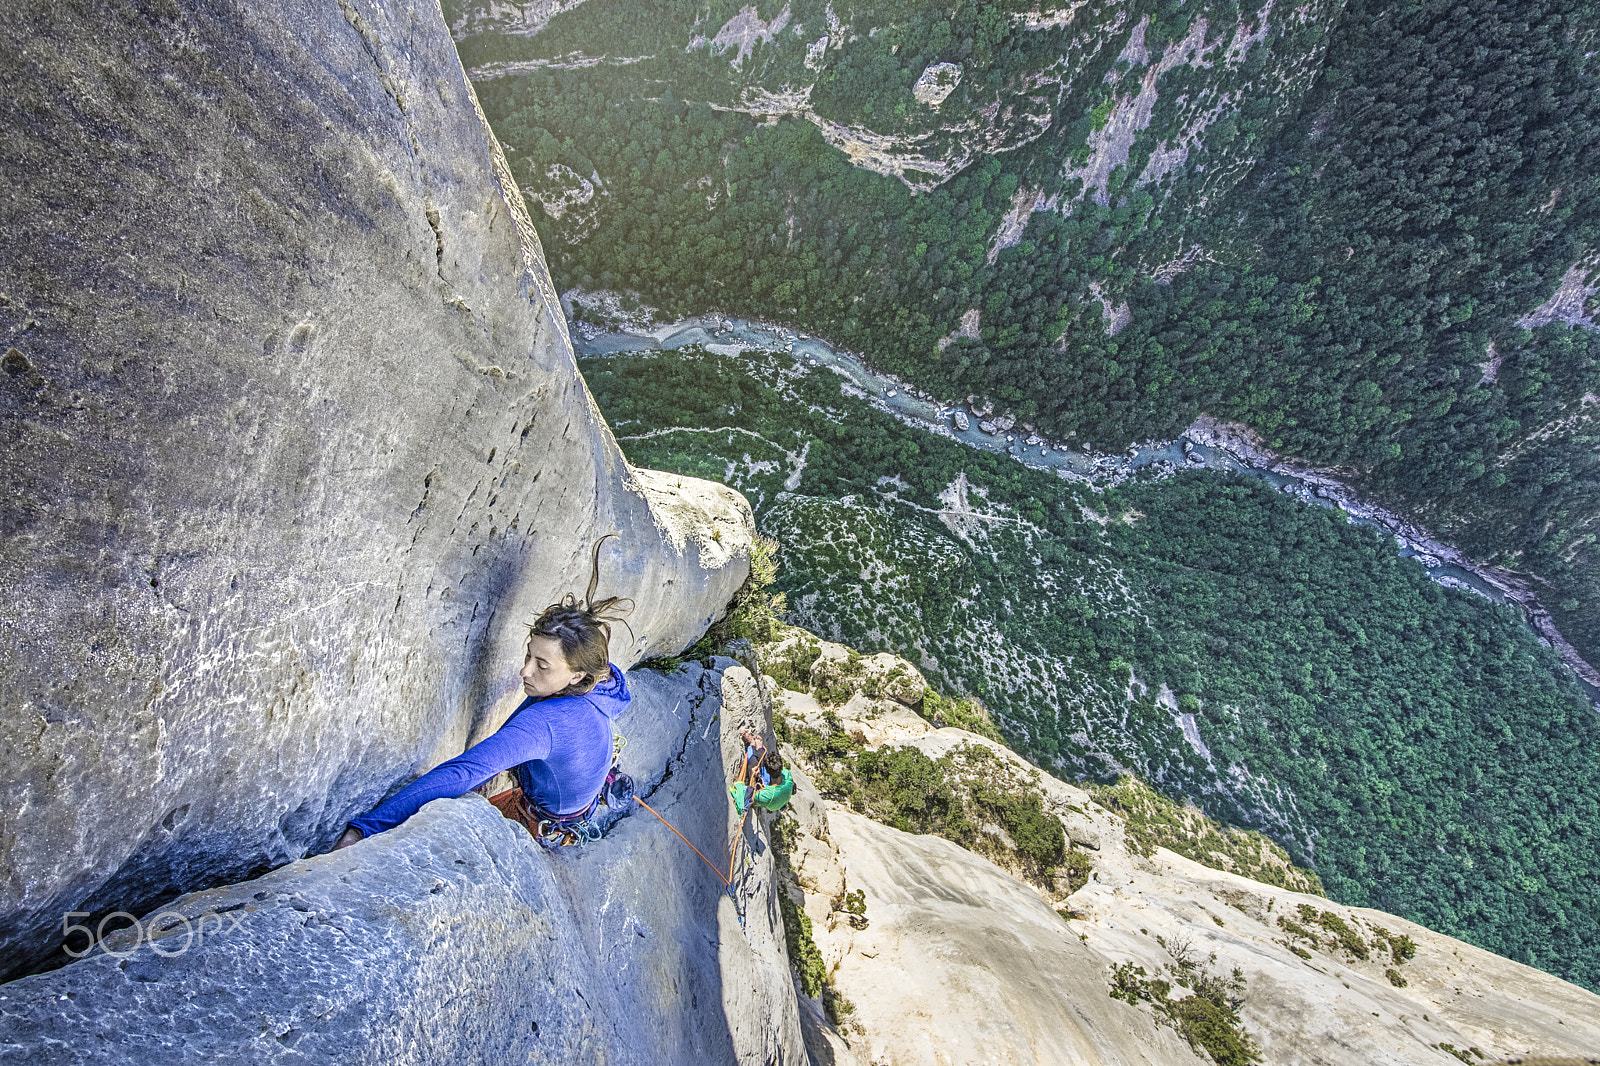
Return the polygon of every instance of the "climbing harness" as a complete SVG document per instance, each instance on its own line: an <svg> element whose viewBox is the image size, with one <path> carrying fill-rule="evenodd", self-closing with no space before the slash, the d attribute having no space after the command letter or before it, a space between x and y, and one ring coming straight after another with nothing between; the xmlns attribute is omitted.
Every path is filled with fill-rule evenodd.
<svg viewBox="0 0 1600 1066"><path fill-rule="evenodd" d="M735 831L725 873L658 811L636 792L633 778L620 770L620 756L628 741L619 731L613 731L613 761L600 793L581 811L560 815L545 810L530 800L520 786L497 794L489 799L503 815L524 825L537 842L550 849L595 842L601 838L605 829L594 817L600 805L619 812L635 801L652 814L698 855L732 894L735 881L734 875L745 824L754 803L737 804L741 817ZM746 754L746 767L754 757L759 768L759 755L767 749L748 747ZM761 768L763 784L770 784L770 774Z"/></svg>
<svg viewBox="0 0 1600 1066"><path fill-rule="evenodd" d="M619 732L613 730L613 758L611 767L599 794L581 811L560 815L546 810L531 800L520 786L493 796L490 800L504 816L522 823L538 843L550 849L596 842L604 835L604 827L593 816L601 805L614 810L624 810L635 797L633 778L620 770L620 755L628 740Z"/></svg>

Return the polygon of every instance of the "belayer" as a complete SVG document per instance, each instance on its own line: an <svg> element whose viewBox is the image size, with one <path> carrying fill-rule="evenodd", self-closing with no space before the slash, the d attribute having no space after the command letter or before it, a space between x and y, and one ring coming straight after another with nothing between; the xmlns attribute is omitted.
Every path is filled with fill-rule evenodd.
<svg viewBox="0 0 1600 1066"><path fill-rule="evenodd" d="M773 812L781 810L793 797L794 785L792 774L776 750L767 750L761 739L747 729L741 731L741 737L746 745L744 767L739 780L734 782L729 790L737 810L742 816L751 804Z"/></svg>
<svg viewBox="0 0 1600 1066"><path fill-rule="evenodd" d="M505 816L523 822L540 842L550 846L582 842L600 835L590 818L601 801L617 805L631 797L631 782L615 768L612 722L632 700L622 671L609 661L610 624L621 620L623 598L592 599L599 580L598 551L608 534L595 544L591 577L582 603L570 593L547 608L530 627L524 664L519 672L526 698L496 732L458 756L436 766L364 816L351 820L332 850L342 848L400 824L432 799L461 796L509 768L520 786L490 799Z"/></svg>

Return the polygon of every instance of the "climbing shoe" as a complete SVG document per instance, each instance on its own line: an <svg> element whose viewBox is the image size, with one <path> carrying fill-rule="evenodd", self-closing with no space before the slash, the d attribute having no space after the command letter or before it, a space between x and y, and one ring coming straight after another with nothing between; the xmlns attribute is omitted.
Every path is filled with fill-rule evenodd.
<svg viewBox="0 0 1600 1066"><path fill-rule="evenodd" d="M623 810L628 808L635 797L635 786L631 776L614 769L607 778L601 794L601 802L613 810Z"/></svg>

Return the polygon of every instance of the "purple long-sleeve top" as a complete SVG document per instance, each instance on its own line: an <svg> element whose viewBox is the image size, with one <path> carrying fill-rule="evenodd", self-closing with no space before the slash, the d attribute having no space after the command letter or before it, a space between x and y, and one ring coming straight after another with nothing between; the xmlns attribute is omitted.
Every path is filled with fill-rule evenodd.
<svg viewBox="0 0 1600 1066"><path fill-rule="evenodd" d="M532 802L555 815L583 811L600 792L613 761L611 719L621 714L632 698L622 673L613 663L608 677L587 694L526 699L494 734L416 779L370 813L347 823L367 837L399 825L432 799L461 796L504 770L512 769Z"/></svg>

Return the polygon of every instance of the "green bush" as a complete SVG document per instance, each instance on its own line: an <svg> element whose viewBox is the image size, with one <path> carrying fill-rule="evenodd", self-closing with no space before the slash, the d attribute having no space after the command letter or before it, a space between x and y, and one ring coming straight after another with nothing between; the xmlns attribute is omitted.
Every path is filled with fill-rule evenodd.
<svg viewBox="0 0 1600 1066"><path fill-rule="evenodd" d="M1181 1035L1193 1046L1204 1048L1218 1066L1246 1066L1259 1060L1259 1050L1249 1035L1241 1026L1237 1014L1226 1006L1200 996L1189 996L1177 1002L1171 1009L1171 1014Z"/></svg>
<svg viewBox="0 0 1600 1066"><path fill-rule="evenodd" d="M1173 958L1166 971L1171 980L1150 976L1143 967L1129 962L1113 965L1109 985L1109 995L1134 1005L1146 1001L1153 1006L1158 1024L1169 1023L1195 1048L1202 1048L1218 1066L1245 1066L1260 1061L1260 1049L1244 1027L1238 1011L1245 1001L1246 980L1238 967L1225 977L1210 971L1216 957L1213 953L1205 962L1196 959L1186 938L1169 942L1159 935L1157 939ZM1188 988L1193 994L1174 1000L1170 997L1174 987Z"/></svg>
<svg viewBox="0 0 1600 1066"><path fill-rule="evenodd" d="M1004 793L981 787L973 796L980 809L995 815L1014 843L1018 857L1035 877L1046 878L1063 862L1067 852L1067 840L1061 821L1044 811L1038 794Z"/></svg>
<svg viewBox="0 0 1600 1066"><path fill-rule="evenodd" d="M827 986L827 970L820 952L814 941L812 922L802 909L791 900L786 891L777 892L784 928L790 963L798 976L802 990L808 996L819 999Z"/></svg>

